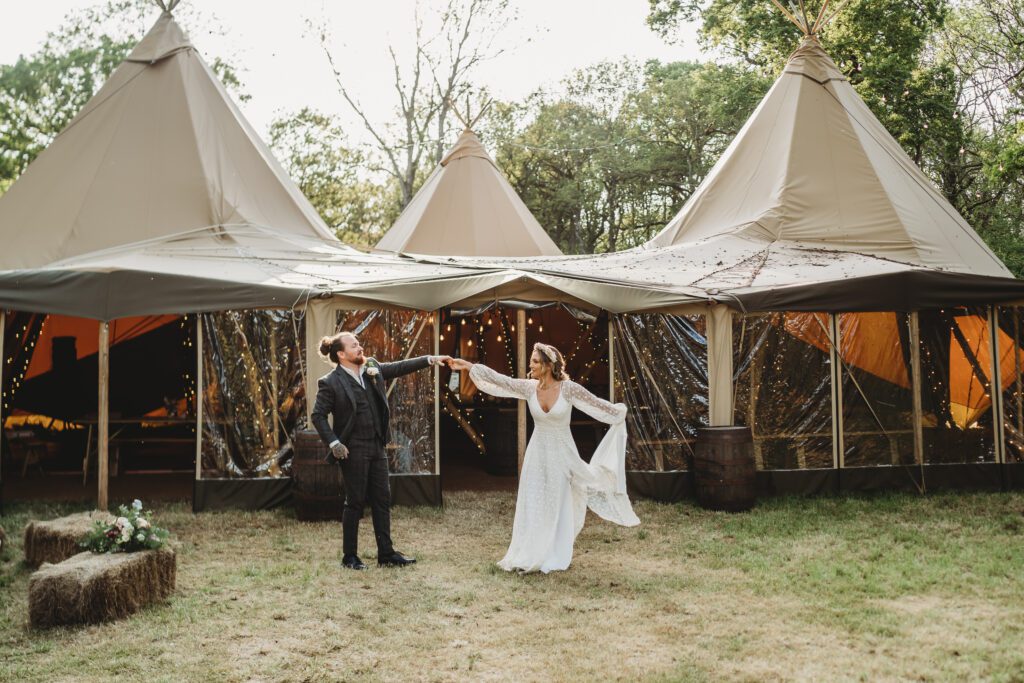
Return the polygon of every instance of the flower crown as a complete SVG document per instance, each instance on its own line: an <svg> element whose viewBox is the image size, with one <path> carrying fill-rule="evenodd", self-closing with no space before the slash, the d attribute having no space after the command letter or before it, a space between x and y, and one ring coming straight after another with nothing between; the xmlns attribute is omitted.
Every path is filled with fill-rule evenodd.
<svg viewBox="0 0 1024 683"><path fill-rule="evenodd" d="M551 363L557 363L557 353L553 346L538 343L537 347L545 356Z"/></svg>

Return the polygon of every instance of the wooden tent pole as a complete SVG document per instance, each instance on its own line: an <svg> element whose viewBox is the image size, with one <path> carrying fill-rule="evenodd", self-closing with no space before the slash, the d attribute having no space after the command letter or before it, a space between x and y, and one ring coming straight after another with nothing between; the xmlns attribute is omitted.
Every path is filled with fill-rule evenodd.
<svg viewBox="0 0 1024 683"><path fill-rule="evenodd" d="M433 369L434 379L434 461L435 459L434 471L435 475L440 475L440 365L435 365ZM436 357L440 355L440 340L441 310L439 309L433 312L434 325L433 326L433 353Z"/></svg>
<svg viewBox="0 0 1024 683"><path fill-rule="evenodd" d="M844 459L843 454L844 450L843 435L842 400L842 368L839 356L840 345L838 315L829 313L830 347L830 355L832 390L831 394L832 404L833 452L833 468L842 468Z"/></svg>
<svg viewBox="0 0 1024 683"><path fill-rule="evenodd" d="M909 335L912 383L913 407L913 420L914 456L916 464L923 465L923 445L921 364L920 359L919 324L918 312L914 311L910 315L910 326Z"/></svg>
<svg viewBox="0 0 1024 683"><path fill-rule="evenodd" d="M204 387L203 370L204 372L202 314L196 314L196 360L197 364L195 400L196 426L195 471L195 477L197 481L201 479L202 463L203 406L204 396Z"/></svg>
<svg viewBox="0 0 1024 683"><path fill-rule="evenodd" d="M5 328L6 320L6 310L0 307L0 482L3 482L2 463L3 458L2 447L3 440L2 435L4 420L3 410L4 408L4 400L6 400L6 395L3 391L3 371L6 364L5 360L4 349Z"/></svg>
<svg viewBox="0 0 1024 683"><path fill-rule="evenodd" d="M98 413L98 485L97 508L101 510L107 510L109 506L108 493L109 422L109 322L101 321L99 328L99 378Z"/></svg>
<svg viewBox="0 0 1024 683"><path fill-rule="evenodd" d="M526 312L523 308L516 311L517 339L517 377L526 378L527 356ZM521 472L527 443L527 424L526 405L525 401L517 401L517 433L518 471Z"/></svg>
<svg viewBox="0 0 1024 683"><path fill-rule="evenodd" d="M1003 425L1003 405L1001 371L999 339L999 321L998 310L996 306L989 306L987 312L991 361L991 368L989 388L989 393L993 415L993 425L995 444L995 463L1005 463L1005 441Z"/></svg>
<svg viewBox="0 0 1024 683"><path fill-rule="evenodd" d="M1020 353L1021 333L1019 313L1019 307L1013 307L1014 317L1014 354L1015 376L1016 391L1015 391L1017 434L1020 435L1024 434L1024 393L1021 393L1024 389L1021 385L1021 366ZM1019 442L1020 436L1017 437Z"/></svg>
<svg viewBox="0 0 1024 683"><path fill-rule="evenodd" d="M612 316L615 314L609 314L607 335L608 341L609 377L609 401L615 403L615 355L614 351L615 335Z"/></svg>

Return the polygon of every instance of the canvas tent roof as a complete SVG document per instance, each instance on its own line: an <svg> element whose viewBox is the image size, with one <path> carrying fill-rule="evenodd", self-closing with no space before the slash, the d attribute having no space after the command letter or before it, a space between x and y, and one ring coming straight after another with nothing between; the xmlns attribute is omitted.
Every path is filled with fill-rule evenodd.
<svg viewBox="0 0 1024 683"><path fill-rule="evenodd" d="M805 37L783 72L716 165L676 217L648 245L654 247L683 244L721 235L747 236L767 243L790 243L830 250L855 252L915 266L1007 278L1011 274L887 132L814 38Z"/></svg>
<svg viewBox="0 0 1024 683"><path fill-rule="evenodd" d="M266 226L277 232L331 240L335 238L253 130L169 12L164 12L147 34L73 120L0 199L0 269L34 268L65 258L115 246L213 226Z"/></svg>
<svg viewBox="0 0 1024 683"><path fill-rule="evenodd" d="M376 245L379 250L423 254L479 256L519 256L556 255L562 253L535 218L497 167L474 133L467 129L433 172L392 227Z"/></svg>

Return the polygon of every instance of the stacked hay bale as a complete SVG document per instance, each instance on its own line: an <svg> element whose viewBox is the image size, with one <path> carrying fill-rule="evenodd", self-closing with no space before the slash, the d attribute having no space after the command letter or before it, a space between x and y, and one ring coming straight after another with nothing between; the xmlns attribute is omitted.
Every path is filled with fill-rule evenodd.
<svg viewBox="0 0 1024 683"><path fill-rule="evenodd" d="M33 628L44 628L60 624L96 623L124 617L152 603L166 599L174 590L176 578L176 558L173 550L166 546L161 549L127 553L95 554L90 552L82 552L58 564L45 564L31 576L29 584L29 611L30 623Z"/></svg>
<svg viewBox="0 0 1024 683"><path fill-rule="evenodd" d="M25 527L24 546L27 565L37 567L45 562L58 563L79 553L81 549L78 544L84 535L90 531L97 520L108 524L113 518L110 513L94 510L47 521L32 521Z"/></svg>

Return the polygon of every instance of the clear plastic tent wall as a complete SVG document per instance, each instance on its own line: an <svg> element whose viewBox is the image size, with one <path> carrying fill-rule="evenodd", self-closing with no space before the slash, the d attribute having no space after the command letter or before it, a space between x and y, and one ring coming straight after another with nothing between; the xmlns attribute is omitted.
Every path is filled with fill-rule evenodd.
<svg viewBox="0 0 1024 683"><path fill-rule="evenodd" d="M1004 431L1006 463L1024 463L1024 355L1021 351L1024 340L1024 309L1017 307L999 307L998 314L1000 336L1008 339L1009 343L1004 346L1000 345L999 360L1002 380L1002 398L1003 414L1002 427Z"/></svg>
<svg viewBox="0 0 1024 683"><path fill-rule="evenodd" d="M698 428L708 424L709 412L705 316L684 316L657 314L625 314L613 316L614 344L615 400L624 402L629 409L628 417L627 470L666 471L688 469Z"/></svg>
<svg viewBox="0 0 1024 683"><path fill-rule="evenodd" d="M303 428L306 422L303 356L300 341L304 338L303 321L288 310L245 310L203 314L203 411L202 462L204 478L251 478L284 476L290 473L291 440L296 428Z"/></svg>
<svg viewBox="0 0 1024 683"><path fill-rule="evenodd" d="M390 438L386 447L392 473L431 473L435 471L435 438L434 371L422 370L395 379L387 384L390 413ZM431 312L404 310L363 310L359 311L338 311L336 329L340 331L351 331L357 335L367 356L371 356L383 363L432 354L434 345L434 318Z"/></svg>
<svg viewBox="0 0 1024 683"><path fill-rule="evenodd" d="M827 468L833 466L831 372L827 315L814 313L767 313L735 316L733 326L734 424L750 426L753 435L755 459L758 469L788 469Z"/></svg>

